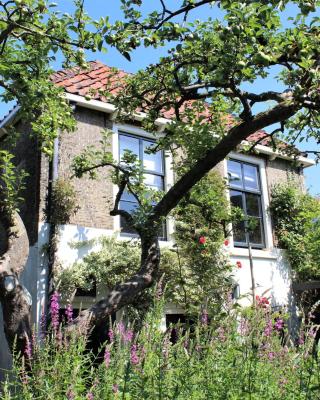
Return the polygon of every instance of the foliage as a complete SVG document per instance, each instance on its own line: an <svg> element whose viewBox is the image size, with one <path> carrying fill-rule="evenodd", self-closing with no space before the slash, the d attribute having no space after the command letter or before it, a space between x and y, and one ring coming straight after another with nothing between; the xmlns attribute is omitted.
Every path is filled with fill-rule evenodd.
<svg viewBox="0 0 320 400"><path fill-rule="evenodd" d="M316 327L306 327L305 333L301 333L296 346L289 346L283 341L286 334L285 321L277 314L273 314L266 304L260 302L256 309L248 309L243 313L231 308L228 314L217 323L209 324L203 316L190 332L178 327L173 327L162 333L159 328L162 314L162 302L157 301L144 322L140 332L136 332L121 322L115 324L109 331L109 340L102 346L100 359L90 352L85 352L86 336L67 339L63 337L63 328L53 328L40 347L33 341L33 347L28 347L23 358L14 358L14 372L21 378L20 382L5 382L3 400L34 399L60 400L65 399L112 399L116 398L135 399L244 399L263 400L280 399L316 399L319 386L319 361L314 355L315 350L314 339ZM173 328L176 332L176 344L169 341Z"/></svg>
<svg viewBox="0 0 320 400"><path fill-rule="evenodd" d="M286 254L295 273L297 280L320 279L320 274L319 270L320 254L320 201L308 194L302 193L292 182L285 185L277 185L272 189L270 208L277 237L279 247L287 250Z"/></svg>
<svg viewBox="0 0 320 400"><path fill-rule="evenodd" d="M55 225L61 225L70 223L70 218L76 213L78 209L77 200L77 195L71 183L65 179L59 178L53 182L53 184L49 202L50 204L47 217L48 217L48 222Z"/></svg>
<svg viewBox="0 0 320 400"><path fill-rule="evenodd" d="M3 206L11 216L18 208L20 203L23 200L21 196L22 192L25 188L24 181L27 175L24 170L19 169L14 165L13 160L13 155L9 151L5 150L0 150L0 169L1 173L0 180L0 210Z"/></svg>
<svg viewBox="0 0 320 400"><path fill-rule="evenodd" d="M157 276L158 281L162 276L162 284L166 287L165 296L167 301L180 305L185 308L187 314L196 315L200 306L205 304L211 316L219 314L226 293L230 288L232 282L230 276L232 268L223 249L223 243L226 233L227 225L231 218L225 191L224 180L216 173L212 172L208 177L202 180L179 206L174 214L176 226L176 231L174 235L175 243L172 249L162 246L160 266ZM63 266L57 267L55 278L60 290L68 296L77 288L90 289L94 282L106 285L109 289L119 282L124 282L126 278L138 270L140 262L140 244L138 240L117 240L113 237L102 237L89 245L100 244L101 250L95 251L85 256L82 262L77 262L70 267ZM82 245L88 245L85 241ZM138 303L142 302L141 297Z"/></svg>

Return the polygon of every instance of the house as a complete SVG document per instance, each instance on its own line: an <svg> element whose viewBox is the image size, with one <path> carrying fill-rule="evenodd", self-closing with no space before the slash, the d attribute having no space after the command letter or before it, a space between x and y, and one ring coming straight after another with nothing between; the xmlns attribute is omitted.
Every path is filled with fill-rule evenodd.
<svg viewBox="0 0 320 400"><path fill-rule="evenodd" d="M119 159L124 149L129 149L136 153L146 169L150 185L166 190L173 184L174 177L171 166L170 156L166 157L161 153L147 155L143 150L154 140L154 136L142 129L140 123L144 113L137 113L134 121L123 123L117 122L117 109L105 99L98 91L90 101L85 96L111 82L110 91L118 91L117 82L126 74L121 71L115 75L113 70L99 62L91 62L89 70L83 71L76 69L59 71L52 76L55 84L64 88L66 97L73 106L77 127L73 134L61 132L59 138L55 140L54 155L51 162L38 151L36 139L29 136L30 128L27 122L20 120L18 106L0 123L0 139L5 125L12 121L23 134L16 148L16 163L29 173L26 184L25 201L21 209L21 214L27 229L30 241L30 254L23 279L33 298L33 321L38 324L45 305L48 289L48 261L45 250L50 234L50 227L45 218L46 201L50 198L52 183L59 177L68 179L71 174L70 168L73 157L77 155L88 145L98 145L101 138L101 131L106 128L111 129L113 133L109 145L115 159ZM255 217L257 221L256 228L251 238L252 253L257 294L268 290L274 306L288 304L291 287L290 268L281 251L275 245L270 216L267 211L270 197L270 188L276 183L287 182L290 177L304 191L303 169L314 164L312 160L299 156L297 167L288 156L273 151L264 132L256 132L247 141L261 140L257 146L255 154L249 155L235 152L231 153L229 158L216 167L224 177L229 177L229 195L232 203L241 207L247 215ZM131 234L119 217L112 217L109 213L117 191L110 179L108 170L101 171L101 179L93 181L85 177L73 181L76 192L81 193L78 199L79 210L71 218L70 223L60 226L59 239L57 246L56 256L61 264L67 266L80 259L95 248L89 240L99 236L117 234L120 238ZM250 293L251 283L247 239L242 229L235 231L228 248L232 262L240 261L244 267L234 272L240 294ZM96 296L76 296L75 305L87 307L103 295L106 288L100 288ZM161 246L171 246L174 223L168 220L161 242ZM3 332L0 330L0 368L9 361L4 344ZM169 112L156 121L160 135L170 117ZM134 200L128 198L122 200L121 206L128 210L132 209ZM166 311L173 316L183 311L172 304ZM80 248L70 245L75 242L83 242L87 244Z"/></svg>

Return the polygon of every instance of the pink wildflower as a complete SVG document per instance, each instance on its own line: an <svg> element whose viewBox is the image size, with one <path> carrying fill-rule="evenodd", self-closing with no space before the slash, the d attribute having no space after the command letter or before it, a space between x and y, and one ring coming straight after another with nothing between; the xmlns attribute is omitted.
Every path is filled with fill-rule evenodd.
<svg viewBox="0 0 320 400"><path fill-rule="evenodd" d="M52 326L55 332L58 328L59 326L59 308L60 310L59 301L59 294L56 290L51 297L50 308L51 320Z"/></svg>
<svg viewBox="0 0 320 400"><path fill-rule="evenodd" d="M89 392L86 397L87 399L88 400L94 400L94 396L92 392Z"/></svg>
<svg viewBox="0 0 320 400"><path fill-rule="evenodd" d="M281 331L284 327L284 321L282 319L278 318L277 317L276 323L274 325L274 329L277 331Z"/></svg>
<svg viewBox="0 0 320 400"><path fill-rule="evenodd" d="M268 337L271 335L273 328L271 319L270 318L267 322L267 323L264 330L264 334L267 338Z"/></svg>
<svg viewBox="0 0 320 400"><path fill-rule="evenodd" d="M207 326L208 324L208 313L206 309L203 309L201 316L201 323L203 326Z"/></svg>
<svg viewBox="0 0 320 400"><path fill-rule="evenodd" d="M73 309L71 304L68 304L65 311L65 314L67 318L67 323L71 323L73 320Z"/></svg>
<svg viewBox="0 0 320 400"><path fill-rule="evenodd" d="M30 340L27 336L26 341L26 343L24 351L25 357L26 355L26 358L30 360L32 357L32 345Z"/></svg>
<svg viewBox="0 0 320 400"><path fill-rule="evenodd" d="M119 389L119 388L118 384L113 384L112 389L113 393L116 394L118 393Z"/></svg>
<svg viewBox="0 0 320 400"><path fill-rule="evenodd" d="M137 352L137 344L136 346L135 344L131 346L130 359L131 363L134 365L135 365L139 364L140 360Z"/></svg>
<svg viewBox="0 0 320 400"><path fill-rule="evenodd" d="M199 242L202 246L203 245L206 243L206 237L202 236L200 236L199 238Z"/></svg>
<svg viewBox="0 0 320 400"><path fill-rule="evenodd" d="M108 334L109 339L111 343L114 341L114 333L112 329L110 327Z"/></svg>

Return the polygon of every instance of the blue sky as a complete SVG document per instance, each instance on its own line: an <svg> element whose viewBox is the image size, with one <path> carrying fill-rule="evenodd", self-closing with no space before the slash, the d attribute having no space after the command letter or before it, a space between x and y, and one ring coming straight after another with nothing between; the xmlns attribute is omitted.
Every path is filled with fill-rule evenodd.
<svg viewBox="0 0 320 400"><path fill-rule="evenodd" d="M87 53L88 60L93 60L97 59L107 64L133 73L140 69L157 60L159 56L165 52L165 48L161 50L148 49L140 48L133 53L131 57L131 62L128 61L114 49L109 49L108 53ZM120 0L85 0L85 6L90 16L97 20L102 16L109 15L111 22L122 18L122 14L120 8ZM310 192L315 195L320 194L320 165L314 167L310 167L305 170L306 182ZM205 6L190 13L189 18L205 20L210 16L213 18L221 17L221 11L216 7ZM260 80L250 89L256 92L267 90L282 90L274 76L264 80ZM72 12L72 0L57 0L58 8L65 12ZM320 146L311 141L308 143L301 143L298 147L302 150L320 150ZM151 11L160 3L158 0L144 0L144 11ZM292 5L282 18L284 25L286 25L286 20L289 15L295 15L297 9ZM0 118L6 114L11 105L0 103ZM173 8L176 3L180 4L180 1L174 0L167 0L167 4ZM61 60L57 60L53 65L54 69L59 69ZM316 14L320 15L319 10Z"/></svg>

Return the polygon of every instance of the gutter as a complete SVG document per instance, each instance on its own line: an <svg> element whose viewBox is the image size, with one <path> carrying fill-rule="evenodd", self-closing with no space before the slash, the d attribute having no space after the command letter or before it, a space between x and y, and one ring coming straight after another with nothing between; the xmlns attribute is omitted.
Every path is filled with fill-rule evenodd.
<svg viewBox="0 0 320 400"><path fill-rule="evenodd" d="M7 132L5 127L6 125L11 123L19 118L19 117L18 113L21 108L21 106L20 105L16 105L0 122L0 139L3 135L7 134L5 133Z"/></svg>
<svg viewBox="0 0 320 400"><path fill-rule="evenodd" d="M113 104L91 99L87 101L85 97L68 93L66 93L66 98L71 102L75 103L76 105L95 110L104 112L111 115L111 119L114 120L118 112L117 108ZM164 130L166 125L172 122L171 120L164 118L156 118L155 124L161 132ZM147 114L143 112L136 112L133 116L134 120L141 122L141 121L147 117Z"/></svg>
<svg viewBox="0 0 320 400"><path fill-rule="evenodd" d="M283 159L290 161L297 161L302 164L300 165L305 168L313 166L316 164L315 160L307 158L308 157L299 156L295 158L295 157L288 155L282 153L278 151L275 151L267 146L257 144L254 148L257 154L264 154L270 156L270 159L280 158ZM245 140L244 144L249 144Z"/></svg>

